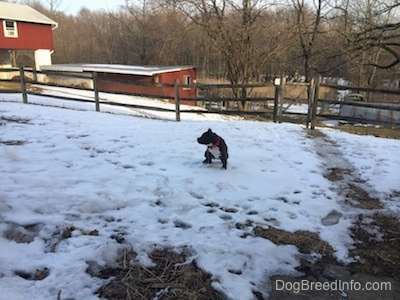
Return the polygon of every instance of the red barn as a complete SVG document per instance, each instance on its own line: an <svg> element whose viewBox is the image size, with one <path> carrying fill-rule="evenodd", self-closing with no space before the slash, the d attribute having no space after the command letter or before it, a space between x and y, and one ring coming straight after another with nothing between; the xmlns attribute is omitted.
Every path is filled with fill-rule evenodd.
<svg viewBox="0 0 400 300"><path fill-rule="evenodd" d="M196 68L192 66L140 66L107 64L65 64L63 65L53 65L43 67L43 72L52 72L48 74L48 80L52 81L57 73L61 75L66 72L73 73L89 73L96 72L97 74L99 91L110 92L124 92L133 93L139 95L164 97L169 99L174 97L174 89L173 85L176 79L182 85L188 85L196 83ZM179 97L195 99L197 94L196 88L192 87L187 87L179 89ZM182 100L181 104L196 105L196 101L188 101Z"/></svg>
<svg viewBox="0 0 400 300"><path fill-rule="evenodd" d="M165 87L160 85L173 85L176 79L179 84L189 85L196 82L196 69L191 66L140 66L118 65L97 65L93 64L82 67L84 72L97 72L99 81L99 90L104 91L116 91L129 92L144 95L153 95L169 97L174 97L174 87L170 86ZM180 90L178 95L182 98L196 98L196 89L188 87ZM195 105L195 102L187 101L182 101L182 103ZM144 84L149 83L153 85L132 85L132 83ZM115 80L119 82L111 82L106 80Z"/></svg>
<svg viewBox="0 0 400 300"><path fill-rule="evenodd" d="M0 66L9 64L9 58L7 61L8 51L11 50L35 50L35 60L36 68L40 69L39 65L47 65L51 64L51 52L54 48L52 32L58 26L56 22L34 9L26 5L17 4L4 2L0 2Z"/></svg>

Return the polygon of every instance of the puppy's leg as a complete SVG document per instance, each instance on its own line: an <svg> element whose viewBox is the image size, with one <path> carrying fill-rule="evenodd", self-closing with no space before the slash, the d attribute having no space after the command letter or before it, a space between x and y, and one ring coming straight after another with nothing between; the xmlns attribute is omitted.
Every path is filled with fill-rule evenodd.
<svg viewBox="0 0 400 300"><path fill-rule="evenodd" d="M227 159L225 158L221 158L222 163L223 165L222 164L223 169L227 169Z"/></svg>
<svg viewBox="0 0 400 300"><path fill-rule="evenodd" d="M211 164L212 160L212 155L207 149L205 153L205 157L206 159L202 162L205 164Z"/></svg>
<svg viewBox="0 0 400 300"><path fill-rule="evenodd" d="M229 156L228 153L228 148L224 140L221 139L220 152L220 159L222 162L224 170L225 169L227 169L227 160Z"/></svg>

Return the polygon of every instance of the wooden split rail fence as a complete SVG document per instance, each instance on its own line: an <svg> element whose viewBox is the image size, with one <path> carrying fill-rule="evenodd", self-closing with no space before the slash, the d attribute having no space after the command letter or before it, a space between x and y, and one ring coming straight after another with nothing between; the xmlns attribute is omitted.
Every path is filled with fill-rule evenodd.
<svg viewBox="0 0 400 300"><path fill-rule="evenodd" d="M103 104L162 111L175 112L175 121L181 121L181 112L190 113L215 113L235 115L255 115L278 122L288 121L288 116L293 120L298 118L313 130L320 119L331 119L362 123L375 123L395 126L400 125L400 89L376 89L344 85L331 84L322 82L321 78L315 78L309 83L298 83L286 82L286 77L282 76L272 84L265 83L241 85L221 84L204 84L182 85L177 81L172 85L157 84L157 86L174 87L174 96L170 97L158 95L146 95L114 91L120 94L146 97L154 99L161 98L175 103L174 109L168 109L159 107L138 105L131 103L125 103L105 101L100 100L99 80L96 72L84 75L63 73L56 76L60 77L81 79L91 82L91 87L74 87L70 85L47 83L43 79L50 73L45 73L20 67L19 69L0 69L0 87L2 82L19 82L19 90L12 89L7 92L22 92L22 103L28 103L28 95L33 94L40 95L42 94L28 88L28 84L38 86L52 86L77 89L93 92L93 100L87 100L69 96L62 97L58 96L53 97L76 101L94 102L96 111L100 111L100 105ZM354 92L378 95L390 95L392 100L390 103L363 101L344 101L336 95L343 95ZM258 97L233 97L233 89L250 91L267 87L273 91L273 96L269 97L262 96ZM303 88L306 96L291 98L286 96L287 90L294 86ZM180 98L180 90L189 87L197 89L199 95L195 98ZM306 109L301 112L291 112L284 109L285 103L302 104ZM200 110L187 108L183 109L180 103L181 99L208 109ZM321 88L333 90L336 97L321 97ZM355 111L360 108L356 115L344 115L340 112L343 107L351 108ZM323 107L339 107L337 113L326 113ZM240 105L250 107L247 111L239 110ZM380 119L383 110L388 117L384 120ZM152 85L140 83L128 83L134 85ZM254 108L249 104L262 104ZM218 91L224 91L222 96ZM375 116L371 111L376 110Z"/></svg>

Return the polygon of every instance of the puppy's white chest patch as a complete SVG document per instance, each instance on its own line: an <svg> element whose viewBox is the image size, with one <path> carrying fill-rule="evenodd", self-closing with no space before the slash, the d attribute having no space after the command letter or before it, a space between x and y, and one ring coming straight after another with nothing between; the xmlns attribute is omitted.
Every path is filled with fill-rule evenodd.
<svg viewBox="0 0 400 300"><path fill-rule="evenodd" d="M215 147L213 148L208 148L208 150L215 158L219 158L221 153L220 150L220 148L219 147Z"/></svg>

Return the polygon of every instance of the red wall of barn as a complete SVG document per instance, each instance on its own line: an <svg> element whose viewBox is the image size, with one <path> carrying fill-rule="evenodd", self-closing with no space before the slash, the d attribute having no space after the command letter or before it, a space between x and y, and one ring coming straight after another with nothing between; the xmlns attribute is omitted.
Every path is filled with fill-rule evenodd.
<svg viewBox="0 0 400 300"><path fill-rule="evenodd" d="M99 73L98 76L99 81L98 84L99 91L115 91L132 93L140 95L148 95L159 96L169 98L174 98L174 87L150 86L146 86L134 85L134 83L148 83L153 84L157 82L160 84L169 84L174 85L175 79L179 79L179 83L183 83L184 76L190 75L192 83L195 83L196 79L196 73L195 69L188 69L174 72L162 73L152 76L144 76L124 74ZM196 88L180 88L179 93L180 98L196 98ZM182 104L196 105L197 102L181 100ZM105 80L116 80L121 82L111 82Z"/></svg>
<svg viewBox="0 0 400 300"><path fill-rule="evenodd" d="M177 79L178 79L180 84L184 84L184 76L190 76L191 78L191 82L192 84L196 82L196 71L193 67L193 69L190 69L182 70L178 72L174 72L164 73L158 74L160 83L169 84L174 84L176 78ZM180 98L196 98L196 89L194 88L180 88L179 93ZM183 104L196 105L196 102L190 101L181 100L180 102ZM172 88L168 90L169 95L173 97L174 95L174 89Z"/></svg>
<svg viewBox="0 0 400 300"><path fill-rule="evenodd" d="M0 49L17 50L29 50L46 49L53 50L54 48L52 32L52 28L51 25L22 22L17 22L18 38L9 38L4 36L3 21L4 20L0 20Z"/></svg>

